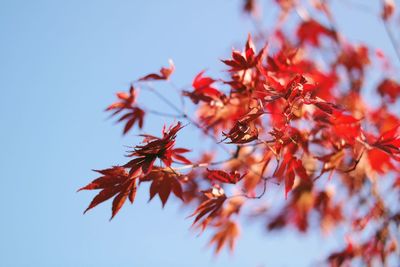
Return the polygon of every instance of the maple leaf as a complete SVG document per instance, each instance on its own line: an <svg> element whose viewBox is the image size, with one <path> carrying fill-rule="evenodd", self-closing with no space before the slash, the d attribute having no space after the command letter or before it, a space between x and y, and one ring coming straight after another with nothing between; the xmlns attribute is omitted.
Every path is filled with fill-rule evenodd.
<svg viewBox="0 0 400 267"><path fill-rule="evenodd" d="M345 153L343 149L342 150L336 151L327 155L318 157L319 156L315 156L315 158L323 162L324 163L323 167L321 171L321 175L326 172L329 171L333 170L339 167L345 156Z"/></svg>
<svg viewBox="0 0 400 267"><path fill-rule="evenodd" d="M383 0L383 7L382 11L381 16L383 19L383 20L387 20L391 18L393 15L395 11L396 7L394 0Z"/></svg>
<svg viewBox="0 0 400 267"><path fill-rule="evenodd" d="M226 96L217 89L211 85L216 82L215 81L215 80L209 77L203 77L203 75L205 71L201 71L195 78L193 81L192 86L193 86L195 90L193 92L183 91L183 95L186 96L190 97L191 100L196 104L200 102L201 101L208 103L212 101L217 101L221 102Z"/></svg>
<svg viewBox="0 0 400 267"><path fill-rule="evenodd" d="M328 114L333 114L334 110L338 110L338 106L335 105L335 104L323 101L316 100L311 102L321 110Z"/></svg>
<svg viewBox="0 0 400 267"><path fill-rule="evenodd" d="M398 117L394 114L389 111L387 106L382 106L384 107L379 108L372 112L371 111L370 118L372 123L375 124L379 132L384 132L392 129L398 125L400 124L400 121Z"/></svg>
<svg viewBox="0 0 400 267"><path fill-rule="evenodd" d="M94 170L99 173L103 175L90 183L84 187L81 188L77 191L86 190L101 190L93 199L88 207L84 212L85 213L99 204L113 197L114 197L112 208L112 214L111 219L116 215L121 208L125 202L128 197L131 203L133 203L136 194L137 186L136 184L137 176L128 174L123 167L115 166L109 169L99 170Z"/></svg>
<svg viewBox="0 0 400 267"><path fill-rule="evenodd" d="M136 93L135 89L133 85L131 85L129 90L129 94L128 94L124 92L119 92L116 94L119 101L115 102L106 108L106 112L107 111L115 110L113 114L111 115L115 115L122 111L123 109L127 108L131 108L135 102L137 96Z"/></svg>
<svg viewBox="0 0 400 267"><path fill-rule="evenodd" d="M352 72L350 71L355 70L362 72L363 72L365 66L369 64L370 63L368 46L367 47L363 45L356 46L348 45L344 47L342 52L339 56L337 60L337 63L342 65L346 68L348 72Z"/></svg>
<svg viewBox="0 0 400 267"><path fill-rule="evenodd" d="M395 159L399 161L400 161L400 135L399 131L400 125L397 125L397 126L383 133L372 145L373 146L380 149L380 150L384 151L390 155Z"/></svg>
<svg viewBox="0 0 400 267"><path fill-rule="evenodd" d="M270 230L277 230L282 228L290 223L296 226L299 231L304 232L308 229L309 221L308 216L313 207L314 201L314 196L311 191L312 185L309 180L301 180L300 182L293 192L291 199L287 201L285 207L268 223L267 228Z"/></svg>
<svg viewBox="0 0 400 267"><path fill-rule="evenodd" d="M208 223L220 212L222 207L224 203L227 198L222 188L217 185L213 185L215 186L211 189L203 192L203 193L206 198L206 200L201 203L196 209L193 214L188 217L196 216L193 224L194 226L198 221L203 231L207 227ZM201 218L206 217L203 219Z"/></svg>
<svg viewBox="0 0 400 267"><path fill-rule="evenodd" d="M265 46L256 56L255 48L250 34L246 43L244 52L242 54L240 51L234 50L232 52L232 60L222 60L222 62L230 67L231 67L230 71L235 71L246 70L254 67L258 65L261 61L263 57L265 49Z"/></svg>
<svg viewBox="0 0 400 267"><path fill-rule="evenodd" d="M258 4L257 6L256 0L245 0L243 6L243 10L244 12L249 14L255 16L259 13Z"/></svg>
<svg viewBox="0 0 400 267"><path fill-rule="evenodd" d="M174 72L175 68L174 64L172 60L169 60L169 67L162 67L159 74L157 73L152 73L145 76L141 78L139 78L139 81L143 81L162 80L168 80L171 74Z"/></svg>
<svg viewBox="0 0 400 267"><path fill-rule="evenodd" d="M333 200L333 193L328 191L321 191L314 194L313 208L318 212L320 216L322 221L321 225L325 231L332 225L337 224L343 220L344 216L342 211L342 207L341 203L336 203Z"/></svg>
<svg viewBox="0 0 400 267"><path fill-rule="evenodd" d="M142 128L144 119L145 112L140 108L135 105L136 95L135 88L131 85L129 90L129 94L123 92L119 92L116 94L119 100L119 101L115 102L106 108L106 111L114 111L110 116L114 116L125 110L127 112L116 121L119 122L126 121L125 128L124 126L123 134L125 134L137 123L140 129Z"/></svg>
<svg viewBox="0 0 400 267"><path fill-rule="evenodd" d="M187 164L191 164L192 162L188 159L180 154L183 154L189 152L190 152L190 150L182 148L176 148L171 150L171 157L181 163Z"/></svg>
<svg viewBox="0 0 400 267"><path fill-rule="evenodd" d="M146 135L145 136L145 144L135 146L133 151L128 155L130 157L137 156L123 166L130 169L129 173L134 173L141 168L144 174L148 174L152 169L155 161L158 157L168 168L172 163L172 158L184 163L189 163L191 162L180 154L184 153L189 151L185 149L173 149L175 142L176 135L179 130L183 128L183 127L179 121L176 125L171 125L169 129L163 129L163 136L162 138Z"/></svg>
<svg viewBox="0 0 400 267"><path fill-rule="evenodd" d="M212 181L216 180L217 181L224 183L228 183L235 184L244 178L244 176L248 173L246 173L242 175L237 171L233 171L229 173L226 172L221 170L209 170L207 167L207 172L206 177Z"/></svg>
<svg viewBox="0 0 400 267"><path fill-rule="evenodd" d="M256 128L253 128L246 124L241 122L236 122L233 128L227 133L223 133L223 135L227 138L231 139L232 140L228 143L237 144L242 144L251 142L258 139L258 132Z"/></svg>
<svg viewBox="0 0 400 267"><path fill-rule="evenodd" d="M294 181L296 174L303 180L305 181L309 181L310 180L304 167L301 161L289 153L286 153L283 158L283 160L275 172L274 175L276 177L280 180L284 180L285 182L285 198L287 198L288 193L292 190L294 183Z"/></svg>
<svg viewBox="0 0 400 267"><path fill-rule="evenodd" d="M308 152L308 142L303 133L296 128L288 126L284 126L286 127L280 129L274 128L270 133L275 139L275 148L278 152L282 150L286 145L287 147L289 152L293 154L296 152L299 147L301 147L304 151Z"/></svg>
<svg viewBox="0 0 400 267"><path fill-rule="evenodd" d="M234 127L227 133L222 132L225 137L224 140L228 138L232 140L228 143L238 144L242 144L251 142L258 139L258 131L255 127L253 122L259 118L264 113L257 110L252 110L235 123Z"/></svg>
<svg viewBox="0 0 400 267"><path fill-rule="evenodd" d="M351 115L346 115L343 111L339 111L333 110L332 116L330 118L330 122L332 126L331 128L334 134L338 137L343 139L350 144L354 144L356 138L360 136L361 131L360 120L355 118Z"/></svg>
<svg viewBox="0 0 400 267"><path fill-rule="evenodd" d="M394 103L400 95L400 84L395 81L391 79L384 79L379 85L377 88L377 89L379 93L382 97L386 96L389 98L390 102Z"/></svg>
<svg viewBox="0 0 400 267"><path fill-rule="evenodd" d="M275 74L279 77L280 72L284 72L281 74L287 74L292 72L295 74L304 73L304 66L300 65L299 67L297 63L302 63L295 61L299 53L299 49L291 46L285 43L279 51L273 56L267 56L267 62L268 64L266 69L267 71L276 72ZM259 63L257 66L259 70L263 70L262 69ZM267 78L269 73L263 72Z"/></svg>
<svg viewBox="0 0 400 267"><path fill-rule="evenodd" d="M355 249L350 239L348 239L347 242L348 243L346 248L339 252L332 253L328 258L327 260L331 265L332 266L343 266L343 262L344 263L354 257L355 253Z"/></svg>
<svg viewBox="0 0 400 267"><path fill-rule="evenodd" d="M301 43L305 42L309 42L310 43L314 46L319 46L320 42L320 36L326 36L333 39L337 41L336 31L329 29L322 25L318 22L312 19L310 20L304 21L299 27L297 30L297 35Z"/></svg>
<svg viewBox="0 0 400 267"><path fill-rule="evenodd" d="M235 242L238 237L240 233L239 227L236 222L230 221L229 221L222 224L220 229L214 234L209 243L210 246L214 244L215 244L216 248L215 247L215 252L217 255L226 244L228 246L230 251L233 251L235 246Z"/></svg>
<svg viewBox="0 0 400 267"><path fill-rule="evenodd" d="M390 160L391 159L389 154L384 152L380 149L375 148L373 149L368 150L367 154L370 165L372 169L381 174L383 174L389 169L395 169L395 167Z"/></svg>
<svg viewBox="0 0 400 267"><path fill-rule="evenodd" d="M127 121L124 128L123 133L124 134L126 134L133 126L136 123L136 121L140 129L141 128L143 127L143 123L145 112L141 109L137 107L135 107L131 109L131 112L129 112L124 115L120 118L119 117L118 122Z"/></svg>
<svg viewBox="0 0 400 267"><path fill-rule="evenodd" d="M150 197L149 201L153 199L156 194L158 194L163 206L164 207L169 197L171 192L173 192L175 196L179 198L184 201L183 197L183 193L181 184L178 179L179 175L174 172L166 170L159 168L154 168L149 174L139 180L142 182L145 181L151 181L150 192Z"/></svg>

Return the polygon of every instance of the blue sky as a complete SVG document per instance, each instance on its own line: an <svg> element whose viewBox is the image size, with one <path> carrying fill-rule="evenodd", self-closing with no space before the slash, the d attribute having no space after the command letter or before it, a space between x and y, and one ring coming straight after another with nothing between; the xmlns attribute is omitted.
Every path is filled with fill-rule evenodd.
<svg viewBox="0 0 400 267"><path fill-rule="evenodd" d="M105 204L83 216L82 212L94 195L90 193L74 193L77 189L96 176L90 169L99 169L124 162L125 145L135 144L138 139L132 135L121 138L121 126L115 126L102 111L113 100L115 91L126 90L130 82L140 76L158 70L171 57L176 65L175 84L187 85L200 70L207 68L216 73L224 68L218 59L228 56L231 47L243 44L251 25L240 12L240 0L167 1L135 1L131 0L105 1L94 0L44 1L1 0L0 5L0 88L1 92L0 119L2 125L0 158L1 174L0 204L3 215L0 224L0 266L176 266L308 266L323 258L330 248L340 246L340 240L322 239L316 234L305 237L294 233L266 235L260 225L250 223L243 230L235 254L231 256L225 252L216 259L205 246L208 239L207 234L199 237L189 229L191 221L185 218L190 212L179 209L178 203L168 203L163 211L158 199L147 205L148 193L142 189L134 205L126 205L113 221L109 223L110 203ZM353 40L363 40L386 51L390 56L394 55L380 22L364 12L353 11L349 13L349 6L338 3L334 6L340 28ZM146 96L141 100L155 109L164 107L156 99ZM152 133L159 133L160 123L148 123L146 129ZM265 15L273 11L266 4Z"/></svg>

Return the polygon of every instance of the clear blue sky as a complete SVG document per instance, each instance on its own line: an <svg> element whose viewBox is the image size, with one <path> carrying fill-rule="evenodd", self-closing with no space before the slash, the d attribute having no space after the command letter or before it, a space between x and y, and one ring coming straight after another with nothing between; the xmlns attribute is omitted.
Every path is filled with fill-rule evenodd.
<svg viewBox="0 0 400 267"><path fill-rule="evenodd" d="M131 136L121 138L121 127L113 124L102 111L114 98L114 91L127 89L129 82L166 64L169 58L174 59L177 69L173 82L181 85L188 84L197 72L205 68L211 69L215 72L224 68L218 59L228 56L231 45L242 43L252 26L240 13L240 0L167 1L138 1L130 0L108 1L93 0L43 1L1 0L0 5L0 103L0 162L1 172L0 201L2 216L0 223L0 266L8 267L19 266L123 266L199 266L307 266L323 258L329 249L340 245L340 241L321 239L315 233L306 238L294 233L266 235L259 224L250 224L243 229L235 254L231 256L224 252L219 258L213 258L211 251L206 249L207 234L199 237L189 230L191 220L184 219L190 211L181 212L177 203L168 203L163 212L158 199L147 205L148 193L145 189L139 195L134 205L126 205L113 222L109 222L110 203L105 204L83 216L82 212L94 195L90 193L74 193L77 189L96 176L90 169L98 169L124 162L124 145L133 145L138 140ZM348 32L353 40L365 40L394 56L380 22L361 12L348 12L349 7L339 3L334 6L341 29ZM159 124L151 124L146 127L153 133L159 133ZM158 108L160 103L147 97L143 101ZM270 9L266 4L266 16Z"/></svg>

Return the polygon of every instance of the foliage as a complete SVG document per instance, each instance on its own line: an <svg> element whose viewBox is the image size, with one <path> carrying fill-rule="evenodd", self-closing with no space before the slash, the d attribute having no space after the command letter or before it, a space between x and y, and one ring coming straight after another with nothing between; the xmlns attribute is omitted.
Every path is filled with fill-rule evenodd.
<svg viewBox="0 0 400 267"><path fill-rule="evenodd" d="M126 122L122 133L126 134L136 126L142 128L147 112L167 117L171 114L145 108L136 102L138 88L151 91L179 114L175 117L186 121L186 128L179 122L163 128L161 137L142 135L143 143L135 146L128 154L129 161L118 166L96 171L103 175L79 190L100 190L84 212L113 197L112 218L116 215L128 198L133 203L137 188L144 182L150 182L150 200L158 194L164 207L171 195L186 206L192 207L193 226L203 229L214 228L215 232L209 244L215 244L217 253L225 246L233 250L239 231L240 220L245 217L262 221L270 232L291 227L305 233L312 227L327 232L343 226L347 233L343 250L327 255L326 262L332 266L346 266L356 259L368 266L375 264L384 265L398 256L400 213L399 205L400 183L399 167L400 157L400 125L397 101L400 95L400 85L390 74L390 61L380 49L375 51L365 44L351 44L339 31L327 1L314 1L274 0L281 13L269 35L260 24L258 5L254 0L245 0L243 9L259 27L253 37L250 33L242 51L233 49L231 58L222 60L226 71L221 77L208 77L203 70L193 78L192 87L179 90L184 103L190 101L196 110L195 116L169 99L168 93L157 91L150 82L168 82L175 69L172 62L157 73L149 74L133 82L128 93L117 93L118 101L106 108L114 116L124 112L117 122ZM198 130L215 144L208 152L193 152L190 161L185 155L190 148L175 148L176 137L188 128ZM394 1L382 1L381 19L397 52L399 48L389 26L396 13ZM266 206L268 193L278 188L281 192L282 206ZM374 84L368 79L368 71L379 69L378 62L385 62L380 83ZM367 105L371 96L364 93L371 84L376 91L371 94L380 100L378 104ZM212 156L216 150L222 150L229 157L217 160Z"/></svg>

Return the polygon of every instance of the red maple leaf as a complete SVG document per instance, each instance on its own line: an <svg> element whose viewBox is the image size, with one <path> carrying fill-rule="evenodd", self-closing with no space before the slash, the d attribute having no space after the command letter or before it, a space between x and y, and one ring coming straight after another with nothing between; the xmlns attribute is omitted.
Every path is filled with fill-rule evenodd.
<svg viewBox="0 0 400 267"><path fill-rule="evenodd" d="M365 66L369 64L370 63L368 46L360 45L358 46L346 45L343 49L342 53L340 54L338 58L337 63L342 65L346 68L348 72L351 72L352 70L363 71Z"/></svg>
<svg viewBox="0 0 400 267"><path fill-rule="evenodd" d="M242 54L240 51L234 50L232 52L232 60L223 60L221 61L230 67L231 67L230 71L235 71L246 70L254 67L258 65L261 61L264 54L265 48L265 46L256 56L255 48L252 40L250 34L246 43L246 44L244 52Z"/></svg>
<svg viewBox="0 0 400 267"><path fill-rule="evenodd" d="M206 198L206 200L201 203L196 209L189 217L196 216L193 225L197 224L204 216L205 218L199 223L203 231L206 228L209 222L220 212L222 207L224 203L227 198L222 188L217 185L213 185L215 186L211 189L203 192L203 193Z"/></svg>
<svg viewBox="0 0 400 267"><path fill-rule="evenodd" d="M213 83L215 83L215 80L209 77L203 77L203 75L205 71L201 71L195 78L193 81L192 86L193 86L195 90L193 92L183 91L183 95L186 96L190 97L191 100L196 104L200 102L201 101L209 103L209 102L214 101L222 101L225 97L225 95L219 91L219 90L212 86Z"/></svg>
<svg viewBox="0 0 400 267"><path fill-rule="evenodd" d="M110 116L114 116L118 114L123 111L127 112L116 121L119 122L126 121L125 128L124 126L123 134L125 134L137 123L140 129L143 125L144 117L145 113L142 109L135 105L136 95L135 89L132 84L130 87L129 94L123 92L119 92L116 94L119 100L119 101L115 102L106 108L106 111L114 111Z"/></svg>
<svg viewBox="0 0 400 267"><path fill-rule="evenodd" d="M332 126L331 128L333 132L334 135L345 140L346 142L350 144L354 144L355 140L360 136L361 131L360 120L355 118L351 115L345 114L345 113L341 111L333 110L333 114L330 118L330 122Z"/></svg>
<svg viewBox="0 0 400 267"><path fill-rule="evenodd" d="M222 132L225 137L224 140L228 138L232 140L228 143L238 144L242 144L251 142L258 139L258 130L254 125L254 121L258 119L264 112L254 109L240 119L236 122L231 130L227 133Z"/></svg>
<svg viewBox="0 0 400 267"><path fill-rule="evenodd" d="M129 173L134 173L141 168L144 174L148 174L152 170L154 163L157 158L161 160L167 167L171 166L173 158L183 163L189 163L191 162L180 154L188 152L188 150L182 149L174 149L175 139L178 131L183 128L183 127L179 121L176 125L172 126L168 129L163 128L163 137L160 138L155 136L145 135L144 145L135 146L134 150L127 156L132 157L136 157L123 166L130 169Z"/></svg>
<svg viewBox="0 0 400 267"><path fill-rule="evenodd" d="M392 164L391 160L390 155L381 150L381 149L374 148L369 150L368 150L367 154L370 165L372 169L381 174L384 174L387 170L394 169L396 167Z"/></svg>
<svg viewBox="0 0 400 267"><path fill-rule="evenodd" d="M304 22L300 24L299 28L297 30L297 35L301 43L305 42L309 42L310 43L314 46L319 46L320 42L320 37L322 36L326 36L334 40L337 40L336 32L333 30L327 28L318 22L312 19L310 20L304 21Z"/></svg>
<svg viewBox="0 0 400 267"><path fill-rule="evenodd" d="M99 204L113 197L114 197L112 208L112 214L111 219L116 215L121 208L125 202L128 197L131 203L133 203L136 193L137 188L136 181L138 176L134 174L135 175L129 175L125 170L125 168L117 166L115 166L109 169L99 170L94 170L99 173L103 175L90 183L84 187L81 188L77 191L86 190L101 190L93 199L88 207L84 212L85 213Z"/></svg>
<svg viewBox="0 0 400 267"><path fill-rule="evenodd" d="M395 1L393 0L383 0L383 6L381 16L384 20L387 20L392 17L396 8Z"/></svg>
<svg viewBox="0 0 400 267"><path fill-rule="evenodd" d="M294 180L296 175L297 174L302 180L307 181L309 180L309 177L301 161L294 156L289 152L284 155L283 160L278 167L275 172L274 175L276 177L280 180L284 180L285 182L285 197L286 199L288 194L292 189L294 184Z"/></svg>
<svg viewBox="0 0 400 267"><path fill-rule="evenodd" d="M399 131L400 125L397 125L397 126L383 133L372 145L373 146L380 149L380 150L384 151L390 155L395 159L399 161L400 161L400 135Z"/></svg>
<svg viewBox="0 0 400 267"><path fill-rule="evenodd" d="M143 81L162 80L167 80L173 72L174 72L175 68L174 64L172 60L169 60L169 67L163 67L160 69L160 73L152 73L145 76L139 79L139 81Z"/></svg>
<svg viewBox="0 0 400 267"><path fill-rule="evenodd" d="M151 181L150 192L150 197L149 201L153 199L156 194L158 194L163 206L164 207L172 191L176 197L177 197L184 201L183 197L183 193L181 184L178 178L181 176L170 170L165 170L158 167L153 169L149 174L139 180L142 182L145 181Z"/></svg>
<svg viewBox="0 0 400 267"><path fill-rule="evenodd" d="M384 79L379 85L377 88L377 89L379 93L382 97L386 96L389 98L390 102L394 103L400 95L400 84L395 81L391 79Z"/></svg>
<svg viewBox="0 0 400 267"><path fill-rule="evenodd" d="M245 173L241 175L240 174L238 171L232 171L229 173L226 172L221 170L211 170L207 169L207 172L206 177L212 181L216 180L217 181L224 183L228 183L235 184L244 178L244 176L248 173Z"/></svg>
<svg viewBox="0 0 400 267"><path fill-rule="evenodd" d="M240 232L239 227L236 223L232 221L228 221L228 222L223 223L220 230L214 234L209 243L209 245L211 245L215 244L216 248L215 249L215 253L218 254L225 245L228 245L230 251L233 251L235 246L235 242Z"/></svg>

